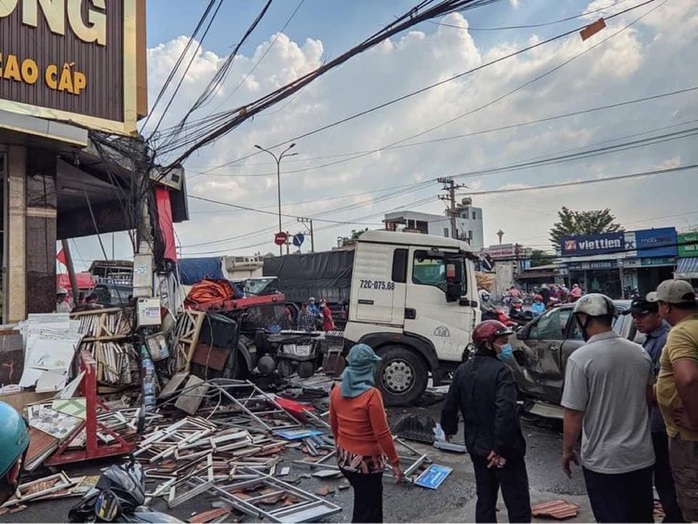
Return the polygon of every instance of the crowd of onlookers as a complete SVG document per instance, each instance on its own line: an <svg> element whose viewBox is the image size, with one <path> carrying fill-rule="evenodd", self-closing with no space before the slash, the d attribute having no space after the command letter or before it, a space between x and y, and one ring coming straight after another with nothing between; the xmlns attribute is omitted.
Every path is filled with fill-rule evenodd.
<svg viewBox="0 0 698 524"><path fill-rule="evenodd" d="M282 329L291 329L308 332L319 331L332 331L336 330L333 318L333 314L326 300L322 299L317 303L315 297L310 297L307 302L302 303L299 311L295 311L291 306L287 305L284 312L284 316L280 322Z"/></svg>

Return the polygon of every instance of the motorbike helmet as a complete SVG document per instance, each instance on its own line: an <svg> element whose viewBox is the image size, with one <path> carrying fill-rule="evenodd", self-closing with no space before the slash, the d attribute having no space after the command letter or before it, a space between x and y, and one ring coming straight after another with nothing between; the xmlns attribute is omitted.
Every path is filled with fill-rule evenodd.
<svg viewBox="0 0 698 524"><path fill-rule="evenodd" d="M486 320L476 325L472 335L473 343L478 347L485 347L487 343L493 343L498 337L511 335L514 331L501 322L496 320Z"/></svg>
<svg viewBox="0 0 698 524"><path fill-rule="evenodd" d="M59 287L56 291L56 295L68 295L68 293L67 289L63 287Z"/></svg>
<svg viewBox="0 0 698 524"><path fill-rule="evenodd" d="M581 297L575 304L573 312L575 314L582 313L592 317L597 317L610 316L614 317L618 315L618 313L611 299L605 295L598 293L591 293Z"/></svg>
<svg viewBox="0 0 698 524"><path fill-rule="evenodd" d="M30 440L26 422L14 408L6 403L0 402L0 448L2 452L0 456L0 504L4 503L12 494L18 486L23 458L29 446Z"/></svg>

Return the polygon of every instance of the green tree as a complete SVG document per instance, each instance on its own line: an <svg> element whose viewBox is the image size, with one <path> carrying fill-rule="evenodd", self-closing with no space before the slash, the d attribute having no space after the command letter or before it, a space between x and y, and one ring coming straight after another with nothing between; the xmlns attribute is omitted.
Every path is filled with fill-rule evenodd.
<svg viewBox="0 0 698 524"><path fill-rule="evenodd" d="M574 211L563 206L558 213L559 220L553 226L550 231L549 237L555 251L559 253L561 240L564 236L577 235L589 235L624 231L620 224L613 222L617 219L608 208L601 210L579 211Z"/></svg>
<svg viewBox="0 0 698 524"><path fill-rule="evenodd" d="M352 230L350 237L344 237L339 241L340 247L344 247L354 245L358 239L364 232L368 231L368 227L362 230Z"/></svg>
<svg viewBox="0 0 698 524"><path fill-rule="evenodd" d="M549 254L542 250L532 250L530 258L531 263L531 267L535 267L549 265L554 263L555 257Z"/></svg>

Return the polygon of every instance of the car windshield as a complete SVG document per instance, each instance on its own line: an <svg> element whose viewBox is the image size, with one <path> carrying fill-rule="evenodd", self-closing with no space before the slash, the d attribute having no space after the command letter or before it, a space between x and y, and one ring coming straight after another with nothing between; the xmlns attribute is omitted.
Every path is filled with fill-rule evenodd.
<svg viewBox="0 0 698 524"><path fill-rule="evenodd" d="M258 295L265 291L265 290L269 284L275 281L275 278L257 278L255 279L249 279L245 281L244 288L246 295Z"/></svg>

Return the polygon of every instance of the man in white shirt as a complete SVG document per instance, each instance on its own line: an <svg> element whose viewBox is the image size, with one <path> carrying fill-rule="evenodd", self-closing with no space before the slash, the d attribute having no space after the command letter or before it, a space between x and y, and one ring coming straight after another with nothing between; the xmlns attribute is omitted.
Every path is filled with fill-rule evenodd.
<svg viewBox="0 0 698 524"><path fill-rule="evenodd" d="M610 298L601 294L587 294L575 303L574 315L587 342L570 356L567 363L562 405L565 409L562 467L567 475L571 476L570 463L580 464L575 449L578 438L582 433L582 465L589 498L597 522L653 522L653 502L652 475L655 459L650 432L649 411L652 401L653 368L652 361L642 347L616 334L611 327L617 312Z"/></svg>

